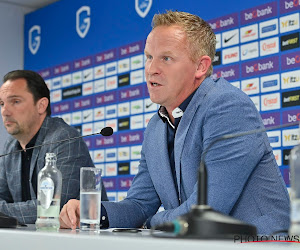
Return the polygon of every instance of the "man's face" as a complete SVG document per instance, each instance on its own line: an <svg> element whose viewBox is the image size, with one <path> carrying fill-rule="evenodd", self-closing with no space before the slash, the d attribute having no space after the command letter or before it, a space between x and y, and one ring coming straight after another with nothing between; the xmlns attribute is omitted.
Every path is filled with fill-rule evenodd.
<svg viewBox="0 0 300 250"><path fill-rule="evenodd" d="M171 111L180 105L198 86L195 85L195 75L198 67L196 63L191 60L186 35L179 26L173 26L159 26L152 30L152 31L148 36L146 43L145 50L146 59L145 70L147 85L150 95L150 99L154 102L166 107L168 111Z"/></svg>
<svg viewBox="0 0 300 250"><path fill-rule="evenodd" d="M21 78L22 79L10 80L6 81L1 87L0 92L0 99L1 113L4 125L8 133L12 135L18 139L31 133L35 129L37 122L39 118L38 105L34 103L33 95L28 91L27 87L27 83L25 79Z"/></svg>

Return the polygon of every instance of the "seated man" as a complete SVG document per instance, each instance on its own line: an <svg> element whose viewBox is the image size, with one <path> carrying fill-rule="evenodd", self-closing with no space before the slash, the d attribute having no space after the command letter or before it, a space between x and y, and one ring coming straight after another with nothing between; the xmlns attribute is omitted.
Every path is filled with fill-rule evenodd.
<svg viewBox="0 0 300 250"><path fill-rule="evenodd" d="M69 126L60 118L51 118L50 99L49 89L40 75L32 71L24 70L17 70L8 73L4 77L4 82L0 90L0 99L1 113L4 125L8 133L13 136L6 141L4 148L5 153L13 152L19 150L23 150L22 152L11 154L0 158L0 212L10 216L16 217L19 222L24 223L35 223L37 214L37 176L40 169L44 167L45 161L45 156L48 151L57 155L57 166L62 174L62 184L61 207L70 199L76 199L79 195L79 189L80 167L87 166L93 166L88 149L84 141L80 139L51 144L27 150L25 149L34 146L49 143L73 137L79 136L77 130ZM107 200L107 195L103 187L102 199Z"/></svg>
<svg viewBox="0 0 300 250"><path fill-rule="evenodd" d="M255 106L248 96L225 80L221 78L215 81L210 78L212 71L212 63L215 53L216 38L210 26L199 17L188 13L168 11L164 14L155 15L153 19L153 28L147 38L145 49L145 75L151 100L161 105L157 114L153 116L146 128L138 173L135 177L126 199L120 202L102 202L102 223L114 227L141 227L145 221L147 226L152 226L173 220L189 211L197 201L197 173L203 152L213 140L224 135L263 128L262 120ZM219 142L208 151L206 158L208 177L208 204L216 210L256 226L259 233L266 234L289 228L289 198L286 187L277 165L266 133L258 133ZM70 200L63 208L60 215L61 227L76 227L79 215L79 200ZM162 203L166 211L157 212Z"/></svg>

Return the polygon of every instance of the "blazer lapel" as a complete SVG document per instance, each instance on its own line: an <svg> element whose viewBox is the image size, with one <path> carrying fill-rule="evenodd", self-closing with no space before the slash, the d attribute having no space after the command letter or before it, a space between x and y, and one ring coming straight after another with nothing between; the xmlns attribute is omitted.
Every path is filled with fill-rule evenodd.
<svg viewBox="0 0 300 250"><path fill-rule="evenodd" d="M8 174L7 178L11 178L11 180L7 182L10 183L14 183L17 185L13 185L10 187L12 192L12 195L15 201L22 201L22 181L21 177L22 169L22 157L21 152L19 153L12 154L11 163L11 164L8 171L9 175ZM15 141L15 144L11 152L19 150L17 141Z"/></svg>
<svg viewBox="0 0 300 250"><path fill-rule="evenodd" d="M198 108L200 108L203 103L204 99L207 94L214 86L214 82L211 78L206 78L201 84L190 102L183 115L181 119L178 127L176 132L174 145L175 161L176 175L178 186L179 197L181 197L181 175L182 167L186 167L181 165L181 159L186 137L191 123L195 115Z"/></svg>
<svg viewBox="0 0 300 250"><path fill-rule="evenodd" d="M150 144L149 147L152 153L150 158L150 162L149 166L154 169L153 170L158 179L162 185L162 188L158 191L165 194L161 197L178 197L173 177L171 169L168 150L167 135L167 123L162 122L158 122L156 128L151 133L153 132L152 139L146 142ZM178 199L168 199L168 205L164 204L166 208L169 207L177 207L179 204ZM163 138L163 140L158 140L155 138Z"/></svg>
<svg viewBox="0 0 300 250"><path fill-rule="evenodd" d="M30 184L31 182L33 173L35 168L36 168L36 172L37 176L40 170L37 166L38 166L37 162L41 147L36 147L38 148L34 148L32 155L30 167ZM46 134L46 128L49 120L48 117L46 117L39 131L39 132L35 145L41 145L45 142L44 141ZM30 185L30 189L31 195L32 198L36 198L36 195L33 189L32 185ZM41 168L43 167L42 165Z"/></svg>

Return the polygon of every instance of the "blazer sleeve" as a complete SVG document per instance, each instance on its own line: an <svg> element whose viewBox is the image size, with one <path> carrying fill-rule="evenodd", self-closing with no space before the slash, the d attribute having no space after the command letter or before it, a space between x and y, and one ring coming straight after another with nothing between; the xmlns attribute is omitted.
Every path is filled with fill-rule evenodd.
<svg viewBox="0 0 300 250"><path fill-rule="evenodd" d="M102 202L102 204L105 208L107 212L109 223L109 227L133 227L138 228L142 226L146 221L150 217L154 215L160 206L161 202L153 184L150 175L148 171L147 164L145 158L144 147L142 147L140 164L138 173L135 177L125 199L119 202Z"/></svg>
<svg viewBox="0 0 300 250"><path fill-rule="evenodd" d="M7 165L6 157L2 157L0 160L0 212L1 212L9 216L15 217L20 223L34 223L36 219L36 200L31 200L24 202L14 202L14 200L8 185L6 170L6 163ZM15 185L20 185L20 183L15 183Z"/></svg>

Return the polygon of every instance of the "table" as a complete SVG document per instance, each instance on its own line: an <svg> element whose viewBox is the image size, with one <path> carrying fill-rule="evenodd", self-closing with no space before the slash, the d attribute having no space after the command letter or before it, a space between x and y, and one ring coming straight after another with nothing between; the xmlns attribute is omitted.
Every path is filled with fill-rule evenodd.
<svg viewBox="0 0 300 250"><path fill-rule="evenodd" d="M231 240L197 240L183 239L161 238L152 237L149 230L142 230L142 232L136 233L113 233L112 230L101 230L100 233L95 233L81 232L78 230L73 230L62 229L58 232L42 232L36 231L34 225L30 225L26 228L12 229L0 229L0 249L3 250L57 250L61 249L84 250L107 249L111 250L115 249L122 250L172 250L176 249L191 250L214 250L218 249L227 250L241 249L254 250L266 250L299 248L300 244L296 243L279 243L275 242L261 243L246 243L248 244L235 243Z"/></svg>

